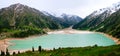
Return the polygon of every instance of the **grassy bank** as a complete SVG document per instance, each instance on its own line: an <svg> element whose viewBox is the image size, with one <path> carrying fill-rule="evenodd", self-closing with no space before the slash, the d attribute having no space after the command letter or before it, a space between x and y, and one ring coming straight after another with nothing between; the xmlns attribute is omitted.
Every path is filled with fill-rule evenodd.
<svg viewBox="0 0 120 56"><path fill-rule="evenodd" d="M7 29L2 29L1 33L2 32L0 35L0 39L8 38L8 37L21 38L27 37L31 35L40 34L46 34L46 33L43 29L35 27L25 26L21 27L19 27L15 29L9 29L5 28Z"/></svg>
<svg viewBox="0 0 120 56"><path fill-rule="evenodd" d="M120 56L120 45L116 45L104 47L99 47L95 45L96 46L90 47L85 47L71 48L63 48L51 50L43 50L39 52L40 51L33 51L35 52L31 51L28 51L24 53L22 53L11 55L14 56Z"/></svg>

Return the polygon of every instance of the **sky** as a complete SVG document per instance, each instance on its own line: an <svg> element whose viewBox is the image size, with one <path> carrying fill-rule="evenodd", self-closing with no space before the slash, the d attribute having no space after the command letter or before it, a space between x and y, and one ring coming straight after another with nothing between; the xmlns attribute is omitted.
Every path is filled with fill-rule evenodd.
<svg viewBox="0 0 120 56"><path fill-rule="evenodd" d="M63 13L75 15L77 15L83 18L87 16L93 12L93 11L103 8L110 6L115 3L120 2L120 0L0 0L0 8L8 7L9 6L13 4L19 3L32 7L37 9L41 11L46 11L50 13L54 13L58 15L62 14Z"/></svg>

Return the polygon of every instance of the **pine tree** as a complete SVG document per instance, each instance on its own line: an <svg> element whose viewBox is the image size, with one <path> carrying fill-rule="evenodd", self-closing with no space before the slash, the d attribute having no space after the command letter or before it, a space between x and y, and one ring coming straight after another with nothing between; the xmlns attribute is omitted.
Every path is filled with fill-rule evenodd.
<svg viewBox="0 0 120 56"><path fill-rule="evenodd" d="M34 47L32 47L32 52L34 52Z"/></svg>
<svg viewBox="0 0 120 56"><path fill-rule="evenodd" d="M10 54L7 48L6 50L6 56L10 56Z"/></svg>
<svg viewBox="0 0 120 56"><path fill-rule="evenodd" d="M52 49L55 51L55 48Z"/></svg>
<svg viewBox="0 0 120 56"><path fill-rule="evenodd" d="M42 50L41 46L39 46L38 49L39 52L43 51Z"/></svg>
<svg viewBox="0 0 120 56"><path fill-rule="evenodd" d="M20 51L18 51L18 54L20 54Z"/></svg>
<svg viewBox="0 0 120 56"><path fill-rule="evenodd" d="M13 52L13 56L14 55L17 53Z"/></svg>
<svg viewBox="0 0 120 56"><path fill-rule="evenodd" d="M1 56L5 56L5 52L3 51L1 51Z"/></svg>
<svg viewBox="0 0 120 56"><path fill-rule="evenodd" d="M61 47L57 48L60 49L61 49Z"/></svg>
<svg viewBox="0 0 120 56"><path fill-rule="evenodd" d="M99 45L95 44L94 47L97 47Z"/></svg>

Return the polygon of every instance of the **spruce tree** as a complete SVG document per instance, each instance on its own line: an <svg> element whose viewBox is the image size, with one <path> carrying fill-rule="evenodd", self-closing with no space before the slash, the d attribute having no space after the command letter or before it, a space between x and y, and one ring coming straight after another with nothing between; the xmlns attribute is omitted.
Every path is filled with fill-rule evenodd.
<svg viewBox="0 0 120 56"><path fill-rule="evenodd" d="M55 48L52 49L55 51Z"/></svg>
<svg viewBox="0 0 120 56"><path fill-rule="evenodd" d="M6 56L10 56L10 54L7 48L6 50Z"/></svg>
<svg viewBox="0 0 120 56"><path fill-rule="evenodd" d="M5 52L3 51L1 51L1 56L5 56Z"/></svg>
<svg viewBox="0 0 120 56"><path fill-rule="evenodd" d="M43 51L42 50L41 46L39 46L38 49L39 52Z"/></svg>
<svg viewBox="0 0 120 56"><path fill-rule="evenodd" d="M17 53L13 52L13 56L14 55Z"/></svg>
<svg viewBox="0 0 120 56"><path fill-rule="evenodd" d="M95 44L94 47L97 47L99 45Z"/></svg>
<svg viewBox="0 0 120 56"><path fill-rule="evenodd" d="M32 52L34 52L34 47L32 47Z"/></svg>
<svg viewBox="0 0 120 56"><path fill-rule="evenodd" d="M18 51L18 54L20 54L20 51Z"/></svg>

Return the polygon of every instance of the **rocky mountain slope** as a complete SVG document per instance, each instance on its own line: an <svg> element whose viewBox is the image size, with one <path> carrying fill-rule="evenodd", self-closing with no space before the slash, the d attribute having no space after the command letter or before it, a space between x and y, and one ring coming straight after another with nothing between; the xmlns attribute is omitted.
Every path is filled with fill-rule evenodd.
<svg viewBox="0 0 120 56"><path fill-rule="evenodd" d="M9 31L10 35L12 35L16 37L22 37L28 35L26 36L34 34L38 33L36 34L41 34L45 32L45 31L42 30L45 29L58 29L62 28L60 24L50 19L51 18L47 16L38 10L27 6L26 5L18 4L20 3L11 5L8 7L0 9L0 32L8 33Z"/></svg>
<svg viewBox="0 0 120 56"><path fill-rule="evenodd" d="M64 13L59 16L56 16L56 14L53 15L47 12L43 11L43 13L47 16L51 17L52 20L59 23L60 24L65 27L68 27L76 24L80 22L81 20L82 22L82 18L76 15L72 15L66 14Z"/></svg>
<svg viewBox="0 0 120 56"><path fill-rule="evenodd" d="M111 14L112 14L120 9L120 3L117 3L109 7L97 10L98 11L95 11L89 15L82 21L73 27L74 28L84 29L93 28L97 26L104 21L107 17L111 16Z"/></svg>
<svg viewBox="0 0 120 56"><path fill-rule="evenodd" d="M48 17L38 10L35 9L27 6L26 5L18 4L20 3L16 4L10 6L6 8L2 8L0 11L0 28L2 28L6 27L4 28L9 27L7 28L13 27L18 28L16 27L25 26L33 26L41 28L45 28L56 29L60 28L58 23L56 23L53 21L48 18L50 17Z"/></svg>
<svg viewBox="0 0 120 56"><path fill-rule="evenodd" d="M22 37L31 35L36 34L43 34L47 31L46 30L52 29L52 30L65 28L75 24L81 21L82 20L79 16L73 15L68 15L64 14L60 16L62 17L57 17L53 15L52 15L49 13L37 10L37 9L29 7L29 6L18 3L16 4L11 5L8 7L0 9L0 34L1 32L0 37L2 37L2 35L7 35L17 37Z"/></svg>
<svg viewBox="0 0 120 56"><path fill-rule="evenodd" d="M75 27L72 28L76 29L79 29L84 30L82 29L86 30L90 30L103 32L111 35L115 37L120 38L120 33L119 35L120 31L120 3L116 3L118 4L114 4L114 6L108 8L104 8L104 11L101 10L101 8L99 12L97 11L93 13L88 16L82 21L79 23L73 26Z"/></svg>

